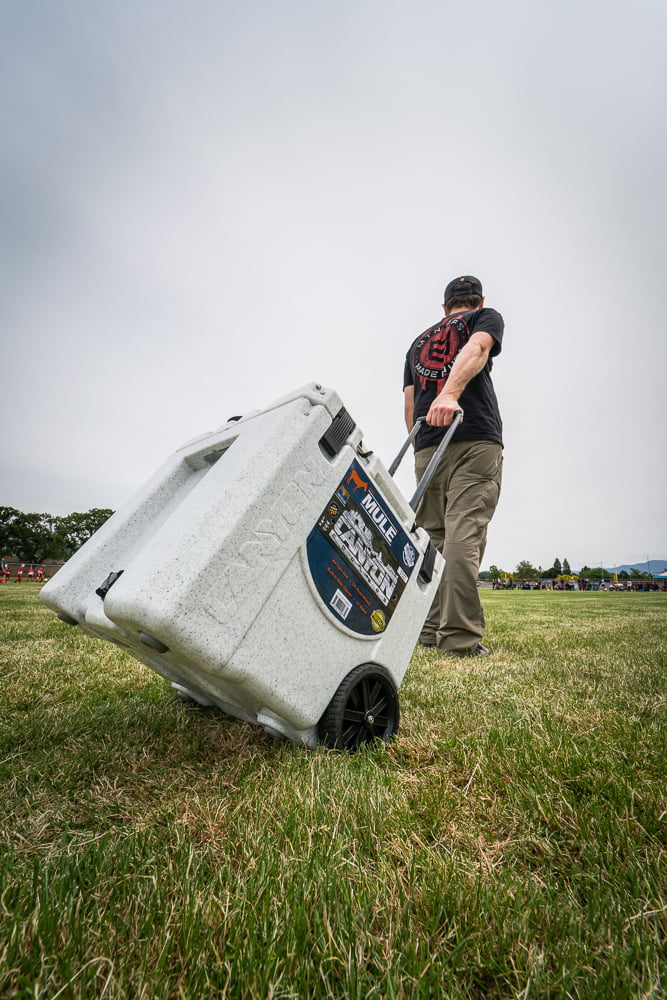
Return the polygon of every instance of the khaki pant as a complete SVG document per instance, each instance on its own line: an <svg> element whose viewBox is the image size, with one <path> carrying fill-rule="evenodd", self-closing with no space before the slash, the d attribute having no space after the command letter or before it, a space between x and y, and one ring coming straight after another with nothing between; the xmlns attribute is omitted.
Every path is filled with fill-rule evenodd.
<svg viewBox="0 0 667 1000"><path fill-rule="evenodd" d="M482 440L450 443L417 511L417 521L427 532L445 559L446 563L441 583L422 630L419 640L445 651L463 652L471 649L483 638L485 623L477 586L477 577L486 546L487 528L495 510L500 492L502 472L502 445ZM415 453L415 467L418 482L424 473L436 447L430 447Z"/></svg>

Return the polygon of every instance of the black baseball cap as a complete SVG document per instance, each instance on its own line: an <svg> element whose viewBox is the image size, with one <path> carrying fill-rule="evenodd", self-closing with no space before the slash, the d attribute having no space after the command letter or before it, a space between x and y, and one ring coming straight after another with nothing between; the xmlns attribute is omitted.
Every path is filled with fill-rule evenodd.
<svg viewBox="0 0 667 1000"><path fill-rule="evenodd" d="M444 297L445 306L451 300L462 295L476 295L483 297L482 285L479 279L473 276L465 275L454 279L450 281L445 290Z"/></svg>

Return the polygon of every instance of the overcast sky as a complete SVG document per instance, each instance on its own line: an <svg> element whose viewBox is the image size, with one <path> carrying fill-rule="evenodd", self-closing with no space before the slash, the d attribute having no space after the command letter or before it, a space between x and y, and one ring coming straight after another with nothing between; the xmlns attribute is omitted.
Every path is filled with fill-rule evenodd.
<svg viewBox="0 0 667 1000"><path fill-rule="evenodd" d="M412 339L441 316L443 286L458 273L475 273L506 321L505 342L493 372L505 424L505 479L484 562L512 570L521 558L548 568L556 556L576 567L667 558L665 328L663 297L667 267L667 6L662 0L538 3L533 0L468 0L464 5L432 0L308 0L155 0L9 0L1 5L0 310L3 382L2 505L55 514L122 505L183 442L314 380L334 387L364 431L365 443L389 464L402 440L403 357ZM414 482L407 458L398 483L411 496Z"/></svg>

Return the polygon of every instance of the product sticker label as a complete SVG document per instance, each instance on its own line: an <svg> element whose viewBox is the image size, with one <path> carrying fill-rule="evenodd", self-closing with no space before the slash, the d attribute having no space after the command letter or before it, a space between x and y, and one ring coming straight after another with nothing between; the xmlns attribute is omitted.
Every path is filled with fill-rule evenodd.
<svg viewBox="0 0 667 1000"><path fill-rule="evenodd" d="M351 630L361 635L377 635L385 631L417 561L417 551L378 489L365 473L355 459L306 540L308 563L316 587L329 612Z"/></svg>

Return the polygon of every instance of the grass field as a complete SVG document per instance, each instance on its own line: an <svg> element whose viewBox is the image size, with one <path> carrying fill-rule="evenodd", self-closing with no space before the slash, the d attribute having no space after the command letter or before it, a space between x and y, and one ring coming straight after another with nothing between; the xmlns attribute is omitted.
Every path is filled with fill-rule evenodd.
<svg viewBox="0 0 667 1000"><path fill-rule="evenodd" d="M0 996L4 998L100 998L138 1000L165 998L569 998L613 1000L667 997L666 774L667 594L483 592L492 658L453 661L421 648L416 652L401 690L402 723L398 738L351 756L273 742L262 732L213 710L185 706L166 682L116 648L70 629L39 604L37 584L0 586Z"/></svg>

